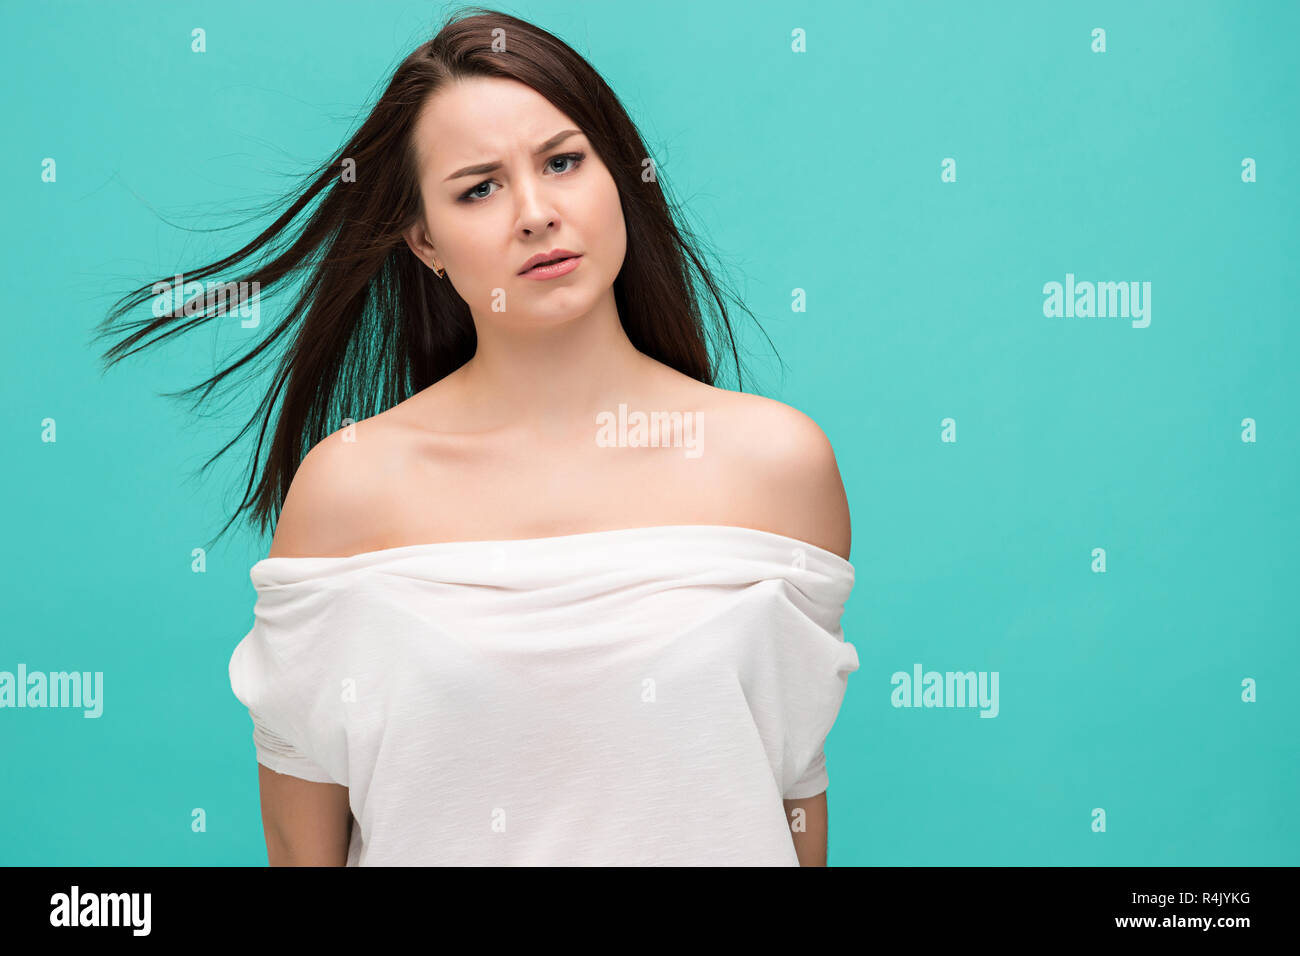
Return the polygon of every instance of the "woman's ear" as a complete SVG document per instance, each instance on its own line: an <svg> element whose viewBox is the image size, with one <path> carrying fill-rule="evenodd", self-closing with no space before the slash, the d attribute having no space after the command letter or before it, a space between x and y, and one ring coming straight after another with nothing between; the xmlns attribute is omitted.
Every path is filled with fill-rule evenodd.
<svg viewBox="0 0 1300 956"><path fill-rule="evenodd" d="M409 227L403 234L405 240L408 246L417 257L428 266L436 271L441 270L442 266L437 262L433 247L430 243L423 223L418 221Z"/></svg>

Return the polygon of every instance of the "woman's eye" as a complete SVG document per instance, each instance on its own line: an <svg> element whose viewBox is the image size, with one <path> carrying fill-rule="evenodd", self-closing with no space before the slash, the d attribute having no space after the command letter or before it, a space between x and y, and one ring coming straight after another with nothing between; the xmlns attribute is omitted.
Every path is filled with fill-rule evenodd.
<svg viewBox="0 0 1300 956"><path fill-rule="evenodd" d="M547 168L559 175L567 174L580 165L586 154L582 152L556 155L547 161ZM478 184L468 190L461 196L459 201L469 204L481 201L491 195L491 193L481 193L477 191L494 184L490 179ZM550 165L558 161L566 161L572 164L563 169L556 170Z"/></svg>
<svg viewBox="0 0 1300 956"><path fill-rule="evenodd" d="M583 154L579 153L572 153L554 157L548 162L554 162L557 160L565 161L566 160L574 162L575 164L583 158ZM568 170L560 170L564 172Z"/></svg>

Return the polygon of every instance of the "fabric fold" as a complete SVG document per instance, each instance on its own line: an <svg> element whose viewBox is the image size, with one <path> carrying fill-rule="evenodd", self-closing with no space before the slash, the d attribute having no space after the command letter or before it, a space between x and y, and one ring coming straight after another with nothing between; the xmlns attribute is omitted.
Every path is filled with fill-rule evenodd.
<svg viewBox="0 0 1300 956"><path fill-rule="evenodd" d="M257 759L276 772L345 785L360 832L349 853L348 865L691 864L798 865L780 800L812 797L828 786L823 746L859 662L856 647L845 641L840 621L855 579L852 563L822 548L771 532L722 525L673 525L518 540L447 542L386 549L344 557L266 558L253 565L254 625L231 656L231 687L253 716Z"/></svg>

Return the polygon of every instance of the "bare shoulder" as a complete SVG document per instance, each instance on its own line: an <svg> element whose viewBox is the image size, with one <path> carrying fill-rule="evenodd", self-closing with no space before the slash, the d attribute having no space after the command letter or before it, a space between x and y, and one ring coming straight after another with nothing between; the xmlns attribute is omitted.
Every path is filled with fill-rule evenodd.
<svg viewBox="0 0 1300 956"><path fill-rule="evenodd" d="M375 518L382 502L380 478L394 467L395 446L390 422L381 415L338 429L314 445L303 459L293 477L276 526L269 557L345 556L368 550L375 531Z"/></svg>
<svg viewBox="0 0 1300 956"><path fill-rule="evenodd" d="M714 389L717 426L706 430L710 441L721 442L723 454L738 468L738 485L752 488L751 506L763 528L807 542L849 559L851 540L851 523L846 493L833 447L822 428L810 416L780 401L757 395Z"/></svg>

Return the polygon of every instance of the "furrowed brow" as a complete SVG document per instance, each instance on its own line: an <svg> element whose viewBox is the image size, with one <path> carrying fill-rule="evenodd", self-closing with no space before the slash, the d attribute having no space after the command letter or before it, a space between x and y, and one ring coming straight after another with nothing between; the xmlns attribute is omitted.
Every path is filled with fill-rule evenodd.
<svg viewBox="0 0 1300 956"><path fill-rule="evenodd" d="M501 161L472 165L458 170L447 177L444 181L448 181L472 175L479 175L493 172L502 167ZM570 129L562 131L549 139L534 150L534 156L539 155L548 151L571 136L579 134L580 130Z"/></svg>

